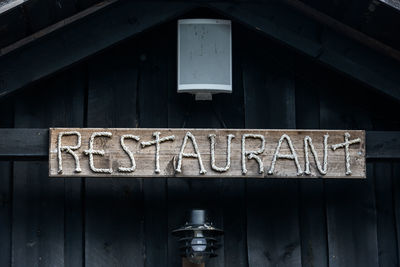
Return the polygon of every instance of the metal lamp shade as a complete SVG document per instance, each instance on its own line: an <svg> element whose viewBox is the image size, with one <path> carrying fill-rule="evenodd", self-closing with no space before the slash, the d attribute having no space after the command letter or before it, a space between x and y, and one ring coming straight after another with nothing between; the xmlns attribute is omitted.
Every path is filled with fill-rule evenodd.
<svg viewBox="0 0 400 267"><path fill-rule="evenodd" d="M186 224L172 231L173 235L178 237L180 252L181 256L187 258L191 262L197 264L205 262L210 258L217 256L216 250L220 247L217 237L223 235L223 231L213 226L210 220L207 210L199 209L193 209L188 211Z"/></svg>

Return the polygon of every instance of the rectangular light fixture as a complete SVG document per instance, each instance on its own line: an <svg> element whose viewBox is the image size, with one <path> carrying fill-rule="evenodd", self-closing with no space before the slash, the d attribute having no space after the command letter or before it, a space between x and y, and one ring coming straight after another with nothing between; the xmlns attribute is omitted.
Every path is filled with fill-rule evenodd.
<svg viewBox="0 0 400 267"><path fill-rule="evenodd" d="M190 93L195 94L197 100L210 100L215 93L232 93L232 59L231 36L231 20L207 19L184 19L178 21L178 93Z"/></svg>

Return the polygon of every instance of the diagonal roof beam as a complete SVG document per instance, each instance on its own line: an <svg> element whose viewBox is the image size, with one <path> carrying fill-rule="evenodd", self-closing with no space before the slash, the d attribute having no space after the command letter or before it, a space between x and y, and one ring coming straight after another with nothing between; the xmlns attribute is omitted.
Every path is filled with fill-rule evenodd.
<svg viewBox="0 0 400 267"><path fill-rule="evenodd" d="M87 16L78 14L47 29L50 32L42 32L28 41L22 41L23 49L7 48L11 51L2 50L8 53L0 57L0 98L9 94L31 83L80 61L85 58L154 26L175 18L193 8L194 4L183 2L145 2L108 0L103 3L106 7L101 9L98 5L94 6L96 12L87 12Z"/></svg>
<svg viewBox="0 0 400 267"><path fill-rule="evenodd" d="M63 28L79 20L111 5L115 3L120 0L106 0L102 2L84 10L74 15L38 31L33 34L21 39L14 43L8 46L4 47L0 49L0 56L4 55L11 52L40 38L51 33Z"/></svg>
<svg viewBox="0 0 400 267"><path fill-rule="evenodd" d="M278 41L314 58L318 61L367 85L388 96L400 101L400 64L393 58L385 57L379 52L370 48L360 42L338 32L329 25L322 26L315 18L309 14L304 15L298 8L289 7L285 3L278 1L273 1L262 4L241 2L233 4L227 3L219 3L211 4L208 6L252 28L256 31L261 32ZM299 2L295 0L285 2Z"/></svg>
<svg viewBox="0 0 400 267"><path fill-rule="evenodd" d="M0 51L0 98L50 74L63 69L81 60L142 31L176 17L199 5L195 3L146 1L141 2L112 0L106 0L100 4L93 7L20 41L15 44ZM362 82L395 99L400 100L400 88L399 64L366 47L348 36L340 34L331 29L329 24L321 31L321 21L317 21L310 8L306 12L292 3L298 0L286 0L294 9L279 1L268 1L264 3L252 2L237 2L233 3L208 1L208 6L221 12L242 23L306 54L325 64Z"/></svg>
<svg viewBox="0 0 400 267"><path fill-rule="evenodd" d="M398 11L400 11L400 0L379 0L379 1L384 3L389 6L397 10Z"/></svg>
<svg viewBox="0 0 400 267"><path fill-rule="evenodd" d="M0 1L0 14L1 14L23 4L25 2L29 0L2 0L4 1Z"/></svg>

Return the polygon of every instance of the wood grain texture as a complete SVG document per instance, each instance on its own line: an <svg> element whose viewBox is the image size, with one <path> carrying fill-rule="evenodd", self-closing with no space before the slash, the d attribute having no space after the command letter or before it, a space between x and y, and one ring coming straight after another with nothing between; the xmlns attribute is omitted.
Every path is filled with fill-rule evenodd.
<svg viewBox="0 0 400 267"><path fill-rule="evenodd" d="M61 179L57 181L48 178L48 165L46 161L14 162L13 175L13 199L12 214L13 218L12 239L12 266L82 266L82 227L81 204L81 179L67 180ZM83 98L84 91L81 68L65 72L56 78L50 79L39 86L43 89L36 92L28 91L16 101L15 122L15 127L47 128L62 125L70 127L83 127ZM55 87L59 90L51 90ZM64 100L56 101L60 98Z"/></svg>
<svg viewBox="0 0 400 267"><path fill-rule="evenodd" d="M367 158L400 158L400 132L390 131L366 131L366 142Z"/></svg>
<svg viewBox="0 0 400 267"><path fill-rule="evenodd" d="M393 204L395 221L396 237L397 244L396 249L397 247L397 261L400 262L400 209L400 166L399 162L394 162L393 165L393 182L392 186L393 186L392 190L393 194Z"/></svg>
<svg viewBox="0 0 400 267"><path fill-rule="evenodd" d="M329 133L329 145L343 143L345 132L350 133L352 139L361 138L361 142L349 146L352 175L345 175L345 156L344 149L333 151L329 149L328 155L329 161L327 175L323 176L313 167L311 175L304 175L300 177L345 178L365 178L365 133L361 131L287 130L242 130L194 129L132 129L98 128L94 129L86 128L79 129L51 128L50 133L50 163L49 174L53 177L80 177L84 176L91 177L111 176L120 177L189 177L193 176L208 177L253 177L264 178L271 177L290 178L297 177L297 170L293 160L277 159L274 174L267 174L270 165L279 140L283 134L287 134L291 139L299 159L302 171L304 168L304 136L310 136L322 163L323 147L323 136ZM175 140L161 143L159 159L160 163L160 174L155 174L155 146L141 147L139 142L132 140L125 141L134 155L137 167L135 171L127 173L117 171L120 166L130 167L131 163L128 156L123 150L120 143L120 136L130 134L140 137L141 141L153 141L153 132L161 132L160 137L174 136ZM265 151L261 156L264 163L265 171L262 175L258 173L258 166L255 160L245 160L248 171L246 175L242 175L241 154L241 139L244 134L259 134L265 137ZM70 154L62 153L63 159L63 173L58 174L57 148L59 132L78 131L82 137L82 146L75 152L79 155L82 172L78 173L74 172L75 168L75 162ZM200 175L199 160L194 158L182 158L182 173L176 173L178 157L185 135L189 132L193 134L201 155L201 160L208 173ZM216 134L216 146L215 153L217 166L224 166L226 162L226 141L228 133L235 135L231 145L231 167L229 171L220 173L210 169L210 147L209 134ZM96 168L113 169L111 174L94 172L89 168L88 157L82 152L88 149L90 136L96 132L108 132L112 134L111 138L105 137L97 137L94 142L94 149L106 151L104 156L94 156L94 164ZM246 138L246 151L253 151L259 149L261 143L260 139ZM62 145L76 145L78 136L65 136L62 140ZM184 153L195 153L190 138L185 147ZM291 154L287 143L283 142L280 154ZM315 164L310 152L310 163Z"/></svg>
<svg viewBox="0 0 400 267"><path fill-rule="evenodd" d="M2 245L0 248L0 266L7 266L11 265L11 260L12 238L11 231L12 233L12 202L13 180L13 163L5 160L6 161L0 161L0 230L0 241ZM0 127L12 127L14 123L14 112L10 112L10 110L14 110L14 105L13 101L0 101L0 114L4 114L0 118ZM3 140L1 133L0 136L1 136L0 140ZM2 149L0 147L0 152Z"/></svg>
<svg viewBox="0 0 400 267"><path fill-rule="evenodd" d="M138 66L139 70L138 79L138 84L136 96L136 123L137 127L167 127L168 119L168 115L166 111L168 108L167 93L166 87L171 84L171 73L177 66L168 60L174 56L176 38L173 37L176 32L176 27L171 28L168 24L157 28L152 33L144 34L140 42L134 42L139 45L137 50ZM151 267L166 266L168 259L168 238L169 234L168 227L167 190L167 182L165 177L158 179L141 179L143 187L144 229L144 241L143 245L144 263L146 267ZM163 45L164 49L158 49L161 42ZM174 82L172 86L176 85Z"/></svg>
<svg viewBox="0 0 400 267"><path fill-rule="evenodd" d="M144 266L144 253L143 246L144 240L143 233L143 182L139 179L116 179L108 176L101 179L85 179L85 246L84 251L85 267L122 267L134 265L140 267ZM103 54L89 63L87 121L88 127L134 127L136 123L136 90L138 71L135 59L134 49L128 49L127 45Z"/></svg>
<svg viewBox="0 0 400 267"><path fill-rule="evenodd" d="M249 266L268 266L301 267L302 263L301 252L301 240L300 233L298 180L278 179L251 180L246 179L247 240L248 262ZM287 72L283 72L281 66L277 67L275 62L271 62L268 53L276 53L280 50L271 50L261 45L257 40L252 39L254 45L249 46L249 54L245 53L246 59L243 66L243 82L245 93L245 118L246 128L295 128L295 104L294 99L295 91L293 77ZM290 56L282 56L282 63L291 65Z"/></svg>
<svg viewBox="0 0 400 267"><path fill-rule="evenodd" d="M367 179L363 180L348 180L344 181L334 180L325 180L325 190L329 263L329 267L352 267L356 266L375 267L379 266L378 251L376 207L373 176L374 172L374 165L368 162L367 167ZM372 127L370 119L359 105L353 105L353 101L355 92L351 92L351 88L347 88L341 81L337 80L335 83L329 84L329 87L320 94L320 126L326 128L330 127L335 128L341 127L369 129ZM349 98L345 99L340 96L346 93L350 93Z"/></svg>
<svg viewBox="0 0 400 267"><path fill-rule="evenodd" d="M0 242L3 244L0 248L0 266L9 266L11 263L11 243L12 215L12 163L7 161L1 161L0 164L0 228Z"/></svg>
<svg viewBox="0 0 400 267"><path fill-rule="evenodd" d="M394 196L395 190L394 182L392 162L376 162L374 168L374 176L376 199L377 221L378 246L379 258L379 265L391 267L399 266L398 262L397 247L397 239L396 232L397 234L395 215L395 210L394 206L395 202Z"/></svg>
<svg viewBox="0 0 400 267"><path fill-rule="evenodd" d="M396 71L399 66L398 62L389 60L388 58L382 57L380 53L352 40L343 34L339 34L336 30L326 27L321 35L321 26L318 22L306 16L296 9L288 7L284 3L280 2L254 3L243 2L241 3L214 3L209 5L227 14L258 32L263 33L305 54L314 58L319 62L327 65L368 85L373 87L377 90L390 96L398 101L400 98L400 94L397 89L399 78ZM304 30L300 32L292 30L300 27ZM286 1L293 4L296 1Z"/></svg>
<svg viewBox="0 0 400 267"><path fill-rule="evenodd" d="M328 252L327 231L325 205L324 192L324 184L325 180L317 179L313 180L299 180L299 200L301 248L302 262L302 267L328 267ZM314 86L306 81L296 78L295 82L296 96L296 126L299 128L306 128L311 129L320 127L320 119L319 90ZM296 66L297 69L304 66L300 66Z"/></svg>
<svg viewBox="0 0 400 267"><path fill-rule="evenodd" d="M24 158L46 158L48 155L48 144L49 136L48 129L44 128L38 129L31 129L33 128L25 129L17 129L10 128L6 129L0 129L0 156L3 157L15 158L19 157Z"/></svg>
<svg viewBox="0 0 400 267"><path fill-rule="evenodd" d="M224 266L248 267L247 238L247 231L246 227L247 223L246 208L246 179L233 179L222 179L221 198L222 207L221 210L223 222L224 237L223 235ZM233 48L233 53L239 55L233 61L233 73L239 73L233 76L233 92L229 96L219 95L219 97L215 97L214 106L216 112L221 123L221 127L232 128L245 128L245 103L243 83L241 72L241 68L243 60L240 51L245 48L246 40L240 38L241 34L237 34L233 36L233 41L236 45ZM237 25L233 24L234 28Z"/></svg>
<svg viewBox="0 0 400 267"><path fill-rule="evenodd" d="M51 34L38 39L16 52L8 54L0 58L0 79L5 81L0 88L0 97L4 96L32 82L42 78L62 69L102 50L158 24L174 18L193 6L193 4L187 3L151 3L127 1L116 1L118 2L93 14L73 23L67 25ZM13 57L13 53L20 56Z"/></svg>

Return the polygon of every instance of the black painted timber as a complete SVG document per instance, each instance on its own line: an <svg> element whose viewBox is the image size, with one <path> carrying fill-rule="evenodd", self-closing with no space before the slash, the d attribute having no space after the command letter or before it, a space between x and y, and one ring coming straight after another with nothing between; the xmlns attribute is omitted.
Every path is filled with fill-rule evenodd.
<svg viewBox="0 0 400 267"><path fill-rule="evenodd" d="M20 159L38 158L47 159L48 154L49 140L49 133L48 129L40 128L41 129L23 128L4 128L0 130L0 158L22 158Z"/></svg>
<svg viewBox="0 0 400 267"><path fill-rule="evenodd" d="M81 178L73 179L48 179L48 163L40 159L35 161L19 161L13 163L12 196L12 219L11 240L12 244L11 259L11 266L82 266L82 233L83 229L82 218ZM69 127L83 127L84 89L84 73L80 67L66 72L61 76L47 80L44 85L47 88L55 88L59 90L42 90L38 92L31 91L19 97L15 105L15 116L14 123L15 127L58 127L62 126ZM29 148L32 135L25 135L25 143ZM48 141L42 142L43 150ZM37 131L32 131L32 134L37 134ZM63 101L57 101L60 97ZM47 101L39 101L44 98Z"/></svg>
<svg viewBox="0 0 400 267"><path fill-rule="evenodd" d="M184 209L202 206L211 209L215 224L225 230L218 258L212 260L205 266L226 267L236 266L337 267L380 267L397 266L399 262L400 196L399 140L400 130L396 101L370 90L366 86L345 77L301 54L233 22L233 93L229 95L215 95L210 102L195 101L193 95L176 93L176 23L172 21L114 47L37 83L23 91L0 101L0 198L0 266L97 266L181 266L177 243L170 231L184 223ZM160 127L183 128L196 127L236 129L250 128L363 129L367 131L368 179L245 179L241 177L226 179L165 179L64 178L54 179L48 177L48 127ZM214 15L208 9L196 15ZM314 34L303 27L303 34Z"/></svg>
<svg viewBox="0 0 400 267"><path fill-rule="evenodd" d="M400 132L382 131L366 131L366 148L367 158L377 158L375 159L384 158L400 158Z"/></svg>
<svg viewBox="0 0 400 267"><path fill-rule="evenodd" d="M50 74L58 71L121 41L161 23L175 18L179 15L188 10L193 5L182 2L180 3L153 3L126 1L120 1L64 28L38 39L22 49L18 49L10 53L0 57L0 97L10 93Z"/></svg>
<svg viewBox="0 0 400 267"><path fill-rule="evenodd" d="M36 40L27 46L0 57L0 97L7 95L31 83L69 66L125 39L133 36L164 21L171 20L186 11L204 5L186 2L170 3L156 3L152 2L144 3L129 1L120 1L95 13L50 34ZM216 3L209 2L208 6L219 11L235 20L249 26L256 31L262 32L271 37L351 77L395 99L400 100L400 92L397 85L400 81L398 74L400 65L392 59L386 58L377 52L337 33L331 29L322 27L315 21L282 3L273 2L269 3ZM301 31L295 30L301 27Z"/></svg>
<svg viewBox="0 0 400 267"><path fill-rule="evenodd" d="M273 1L266 3L227 3L209 4L214 8L249 27L254 30L260 32L313 58L317 61L327 65L397 100L400 100L400 90L398 90L400 64L394 60L383 56L377 52L364 46L363 45L344 36L327 27L322 26L316 21L303 15L298 11L283 4L278 1Z"/></svg>

